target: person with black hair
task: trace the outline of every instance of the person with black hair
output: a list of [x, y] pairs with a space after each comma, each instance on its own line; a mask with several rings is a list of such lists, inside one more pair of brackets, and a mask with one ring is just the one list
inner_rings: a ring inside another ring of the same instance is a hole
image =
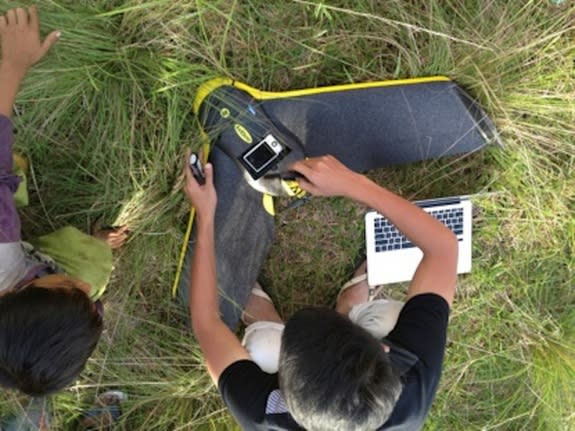
[[94, 237], [84, 234], [74, 228], [66, 227], [34, 241], [34, 246], [21, 240], [20, 221], [13, 194], [17, 192], [20, 180], [14, 172], [12, 152], [13, 138], [11, 115], [14, 102], [21, 83], [31, 67], [43, 58], [61, 35], [56, 30], [41, 40], [38, 12], [35, 7], [12, 9], [0, 16], [0, 39], [2, 56], [0, 66], [0, 386], [17, 389], [28, 395], [39, 397], [56, 392], [67, 386], [79, 375], [97, 344], [102, 331], [102, 304], [97, 300], [109, 278], [112, 267], [112, 249], [123, 245], [127, 234], [124, 228], [100, 231]]
[[224, 401], [244, 430], [294, 430], [325, 431], [418, 430], [422, 427], [438, 387], [444, 354], [449, 313], [455, 291], [458, 248], [457, 238], [441, 223], [416, 206], [361, 175], [350, 170], [330, 155], [295, 162], [289, 169], [303, 176], [297, 180], [303, 189], [315, 195], [348, 197], [380, 212], [423, 251], [423, 257], [408, 290], [405, 303], [383, 300], [372, 301], [373, 294], [365, 279], [366, 264], [358, 268], [354, 278], [341, 289], [335, 310], [324, 308], [306, 308], [295, 313], [284, 325], [271, 301], [259, 285], [255, 286], [244, 311], [243, 321], [248, 325], [242, 344], [224, 323], [219, 315], [214, 244], [214, 219], [217, 197], [213, 184], [213, 168], [206, 164], [206, 183], [199, 185], [186, 167], [184, 191], [196, 209], [197, 236], [191, 269], [189, 302], [193, 330], [203, 353], [208, 372], [219, 389]]

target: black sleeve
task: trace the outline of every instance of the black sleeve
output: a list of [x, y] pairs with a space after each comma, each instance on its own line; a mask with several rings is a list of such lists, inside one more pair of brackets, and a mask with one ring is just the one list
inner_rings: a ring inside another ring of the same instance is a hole
[[269, 374], [264, 372], [255, 362], [248, 360], [240, 360], [227, 367], [220, 376], [218, 383], [218, 388], [225, 403], [235, 418], [244, 430], [257, 430], [264, 423], [266, 406], [267, 400], [270, 393], [279, 387], [277, 374]]
[[401, 346], [416, 355], [429, 369], [440, 369], [443, 359], [446, 342], [449, 313], [449, 306], [445, 299], [435, 294], [429, 293], [414, 296], [404, 305], [394, 329], [386, 338], [392, 342]]

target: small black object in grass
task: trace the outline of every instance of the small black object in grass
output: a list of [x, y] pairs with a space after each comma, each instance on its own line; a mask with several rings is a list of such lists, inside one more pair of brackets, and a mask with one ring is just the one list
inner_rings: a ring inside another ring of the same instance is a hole
[[305, 195], [304, 197], [300, 198], [297, 199], [293, 201], [285, 207], [283, 208], [282, 212], [285, 211], [298, 208], [311, 201], [312, 197], [311, 195]]
[[205, 185], [205, 176], [202, 164], [197, 154], [192, 152], [189, 159], [189, 166], [193, 175], [197, 182], [201, 185]]

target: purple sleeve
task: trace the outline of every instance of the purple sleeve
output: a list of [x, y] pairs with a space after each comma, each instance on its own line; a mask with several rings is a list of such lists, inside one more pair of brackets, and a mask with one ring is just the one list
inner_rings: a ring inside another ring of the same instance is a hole
[[12, 173], [12, 143], [13, 139], [12, 126], [10, 119], [4, 116], [0, 116], [0, 243], [16, 242], [20, 240], [20, 220], [15, 205], [13, 195], [17, 189], [19, 182], [19, 178]]

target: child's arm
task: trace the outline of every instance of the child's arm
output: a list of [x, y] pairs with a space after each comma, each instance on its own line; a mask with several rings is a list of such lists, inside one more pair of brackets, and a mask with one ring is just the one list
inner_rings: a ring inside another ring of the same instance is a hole
[[423, 293], [433, 293], [443, 297], [450, 306], [455, 293], [457, 276], [458, 242], [454, 234], [440, 222], [412, 203], [376, 184], [363, 175], [353, 172], [331, 155], [298, 161], [289, 168], [304, 175], [297, 181], [303, 189], [313, 194], [325, 196], [345, 196], [373, 208], [386, 217], [412, 242], [422, 250], [423, 256], [407, 292], [407, 299]]
[[0, 16], [0, 34], [2, 57], [2, 61], [0, 65], [0, 115], [11, 117], [12, 107], [21, 82], [25, 76], [30, 67], [43, 58], [58, 39], [60, 35], [58, 31], [52, 32], [42, 43], [39, 31], [40, 24], [36, 8], [32, 7], [27, 9], [19, 8], [9, 10], [4, 16]]
[[9, 118], [12, 112], [12, 107], [21, 82], [31, 66], [42, 58], [59, 37], [59, 32], [52, 32], [43, 43], [40, 39], [38, 15], [35, 6], [28, 9], [13, 9], [8, 11], [5, 16], [0, 16], [0, 43], [2, 55], [0, 66], [0, 243], [10, 243], [20, 241], [20, 221], [14, 204], [13, 195], [17, 188], [20, 179], [12, 173], [12, 124]]
[[185, 158], [186, 162], [185, 170], [186, 182], [184, 191], [196, 209], [196, 221], [197, 235], [191, 267], [189, 290], [190, 289], [189, 301], [192, 325], [194, 333], [202, 351], [208, 371], [216, 385], [221, 374], [228, 366], [237, 361], [250, 358], [248, 353], [232, 331], [225, 325], [220, 316], [217, 282], [214, 230], [217, 199], [216, 191], [213, 182], [213, 168], [211, 164], [205, 164], [205, 184], [200, 185], [192, 174], [187, 164], [190, 155], [188, 151]]

